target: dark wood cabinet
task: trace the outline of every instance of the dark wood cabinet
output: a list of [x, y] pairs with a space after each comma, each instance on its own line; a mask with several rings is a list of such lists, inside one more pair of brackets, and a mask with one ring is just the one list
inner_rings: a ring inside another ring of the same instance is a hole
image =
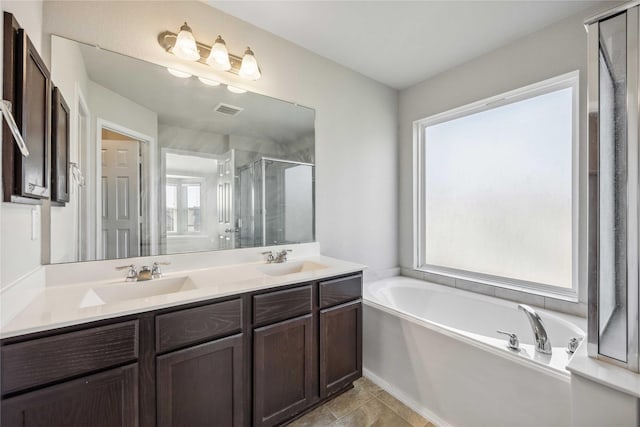
[[70, 109], [60, 91], [57, 87], [54, 86], [52, 100], [51, 137], [51, 200], [63, 206], [69, 199], [70, 184], [69, 179], [70, 121]]
[[243, 357], [242, 334], [236, 335], [177, 351], [158, 357], [157, 364], [157, 423], [158, 427], [181, 426], [205, 426], [238, 427], [243, 425], [244, 406], [243, 399]]
[[362, 375], [362, 304], [359, 300], [352, 302], [326, 309], [320, 311], [320, 397], [324, 398], [344, 388]]
[[0, 344], [1, 426], [55, 426], [226, 426], [237, 427], [281, 425], [348, 388], [362, 373], [362, 338], [361, 275], [349, 275], [323, 281], [289, 285], [267, 291], [253, 292], [92, 323], [1, 340]]
[[10, 13], [4, 13], [3, 89], [5, 98], [11, 102], [16, 122], [29, 151], [29, 157], [23, 157], [17, 148], [13, 137], [6, 127], [3, 133], [3, 176], [4, 202], [28, 202], [37, 199], [45, 199], [50, 197], [49, 159], [51, 122], [51, 83], [49, 71], [28, 36]]
[[307, 315], [255, 329], [254, 334], [254, 391], [253, 395], [254, 403], [254, 426], [269, 426], [276, 425], [302, 411], [308, 406], [312, 397], [312, 382], [314, 373], [312, 367], [312, 360], [315, 347], [313, 343], [313, 323], [312, 314]]
[[138, 377], [137, 364], [133, 364], [46, 388], [2, 401], [1, 423], [3, 427], [113, 427], [117, 426], [128, 427], [138, 426]]

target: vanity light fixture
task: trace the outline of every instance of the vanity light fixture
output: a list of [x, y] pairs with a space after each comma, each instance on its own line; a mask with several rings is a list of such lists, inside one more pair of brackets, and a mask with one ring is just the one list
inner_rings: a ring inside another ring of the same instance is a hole
[[200, 59], [200, 55], [198, 49], [195, 38], [190, 27], [185, 23], [181, 27], [179, 32], [176, 37], [175, 43], [171, 51], [179, 58], [192, 61], [196, 61]]
[[201, 83], [205, 84], [205, 85], [214, 87], [215, 86], [219, 86], [221, 83], [217, 81], [202, 77], [198, 76], [198, 80], [199, 79]]
[[261, 72], [253, 51], [249, 47], [245, 51], [243, 57], [238, 56], [228, 52], [224, 39], [219, 34], [212, 46], [199, 42], [194, 38], [191, 29], [185, 22], [178, 34], [173, 33], [169, 31], [164, 31], [158, 35], [158, 42], [162, 48], [166, 51], [186, 60], [195, 61], [208, 65], [217, 70], [229, 72], [250, 80], [258, 80], [261, 76]]
[[193, 75], [190, 73], [174, 69], [170, 68], [167, 68], [168, 72], [174, 76], [176, 77], [183, 78], [189, 78]]
[[238, 94], [242, 94], [247, 92], [247, 90], [233, 86], [229, 85], [228, 84], [227, 88], [230, 92]]

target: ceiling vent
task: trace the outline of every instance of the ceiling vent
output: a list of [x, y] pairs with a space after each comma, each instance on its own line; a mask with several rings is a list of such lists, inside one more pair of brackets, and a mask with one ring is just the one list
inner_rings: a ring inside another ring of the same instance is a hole
[[238, 114], [243, 111], [243, 108], [224, 103], [220, 103], [213, 109], [217, 112], [228, 115], [233, 116], [234, 116]]

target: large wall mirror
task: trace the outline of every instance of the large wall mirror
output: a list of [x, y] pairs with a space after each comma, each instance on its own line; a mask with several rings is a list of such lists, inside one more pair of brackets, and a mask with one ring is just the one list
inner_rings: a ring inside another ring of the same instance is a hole
[[314, 165], [315, 161], [314, 110], [294, 104], [254, 93], [231, 93], [225, 85], [213, 86], [210, 80], [171, 74], [167, 68], [64, 38], [52, 36], [52, 79], [71, 108], [71, 169], [70, 202], [63, 206], [51, 206], [50, 263], [71, 262], [299, 243], [314, 241]]

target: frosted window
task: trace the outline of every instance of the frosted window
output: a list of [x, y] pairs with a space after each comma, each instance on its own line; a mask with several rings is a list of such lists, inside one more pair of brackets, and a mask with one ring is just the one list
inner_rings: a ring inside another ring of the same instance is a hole
[[567, 288], [572, 288], [572, 168], [573, 88], [568, 87], [424, 128], [424, 201], [425, 263], [431, 265]]

